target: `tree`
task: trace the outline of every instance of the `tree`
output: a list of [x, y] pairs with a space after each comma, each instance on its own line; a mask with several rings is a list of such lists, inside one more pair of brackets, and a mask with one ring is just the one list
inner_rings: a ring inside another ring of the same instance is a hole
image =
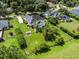
[[57, 35], [60, 35], [56, 32], [58, 31], [53, 27], [47, 27], [45, 28], [43, 33], [46, 41], [54, 41], [55, 40]]
[[0, 59], [4, 59], [8, 56], [7, 53], [7, 48], [5, 46], [1, 46], [3, 47], [0, 47]]
[[23, 49], [27, 47], [26, 41], [20, 29], [18, 28], [14, 31], [16, 31], [17, 39], [19, 44], [22, 50]]
[[0, 2], [0, 13], [3, 17], [5, 15], [5, 11], [7, 10], [5, 10], [7, 6], [7, 4], [6, 4], [1, 1]]
[[11, 2], [11, 7], [15, 9], [17, 8], [17, 2]]
[[26, 6], [25, 5], [25, 10], [28, 11], [32, 12], [36, 9], [35, 8], [34, 4], [30, 4]]
[[34, 4], [35, 4], [35, 11], [46, 11], [48, 7], [48, 3], [47, 5], [46, 0], [36, 0]]
[[17, 46], [13, 45], [9, 46], [11, 47], [1, 46], [0, 49], [0, 59], [25, 59], [25, 55], [24, 54]]
[[56, 17], [49, 17], [48, 20], [51, 24], [56, 25], [60, 22], [57, 21], [60, 20]]
[[9, 47], [8, 50], [9, 59], [25, 59], [24, 55], [23, 54], [20, 50], [19, 48], [18, 48], [14, 45], [13, 45]]
[[50, 50], [48, 46], [46, 45], [48, 44], [41, 44], [38, 48], [37, 46], [35, 53], [36, 55], [39, 54], [46, 52]]

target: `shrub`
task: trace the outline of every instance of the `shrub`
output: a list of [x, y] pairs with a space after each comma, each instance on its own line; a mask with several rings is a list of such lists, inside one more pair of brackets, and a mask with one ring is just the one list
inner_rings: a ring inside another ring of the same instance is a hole
[[53, 17], [49, 17], [48, 20], [50, 23], [56, 26], [58, 23], [59, 25], [58, 18]]
[[71, 13], [67, 13], [67, 15], [73, 18], [74, 18], [79, 21], [79, 17]]
[[65, 43], [63, 38], [60, 38], [56, 40], [55, 43], [57, 45], [61, 45], [62, 47]]
[[43, 44], [38, 47], [36, 49], [35, 53], [36, 55], [42, 53], [46, 52], [50, 50], [48, 46], [45, 44]]
[[60, 29], [69, 35], [75, 39], [79, 39], [79, 35], [77, 35], [68, 31], [69, 30], [62, 28], [64, 27], [60, 27]]
[[58, 35], [57, 31], [54, 30], [56, 29], [49, 28], [45, 28], [44, 32], [44, 36], [46, 41], [54, 41], [56, 38], [57, 33]]
[[8, 47], [2, 45], [1, 47], [0, 45], [0, 59], [26, 59], [24, 54], [25, 53], [21, 51], [17, 46], [13, 45], [12, 45]]

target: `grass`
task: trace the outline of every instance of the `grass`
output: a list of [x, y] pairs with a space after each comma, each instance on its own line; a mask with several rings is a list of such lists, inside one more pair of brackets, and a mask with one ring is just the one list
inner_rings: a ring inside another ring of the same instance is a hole
[[[12, 37], [11, 38], [9, 33], [11, 32], [15, 33], [13, 34], [16, 34], [15, 31], [16, 28], [20, 27], [21, 31], [22, 31], [25, 38], [28, 46], [27, 49], [24, 50], [28, 50], [26, 51], [31, 52], [35, 50], [35, 47], [37, 47], [41, 44], [45, 43], [45, 41], [42, 33], [36, 33], [34, 30], [34, 29], [28, 27], [27, 24], [23, 23], [24, 24], [19, 24], [17, 19], [15, 18], [10, 20], [10, 24], [13, 25], [13, 28], [11, 28], [8, 30], [4, 31], [4, 36], [3, 34], [5, 41], [0, 43], [2, 45], [8, 46], [12, 45], [16, 45], [19, 46], [18, 43], [16, 36], [17, 35], [15, 35]], [[24, 34], [28, 31], [31, 31], [31, 36], [26, 36], [26, 34]]]
[[13, 19], [12, 19], [9, 21], [12, 26], [13, 24], [13, 28], [11, 28], [5, 31], [4, 32], [3, 39], [4, 37], [5, 41], [0, 43], [2, 45], [4, 45], [8, 47], [11, 45], [15, 45], [18, 46], [18, 41], [17, 43], [16, 35], [15, 35], [11, 37], [9, 33], [11, 32], [15, 34], [15, 29], [18, 28], [19, 24], [16, 18], [15, 18]]
[[[11, 28], [8, 30], [4, 31], [4, 37], [5, 41], [0, 43], [2, 45], [4, 45], [8, 47], [11, 45], [13, 45], [13, 44], [19, 47], [19, 45], [15, 34], [13, 37], [10, 37], [9, 34], [11, 32], [15, 33], [15, 29], [19, 27], [20, 27], [21, 31], [22, 31], [27, 43], [27, 48], [25, 50], [26, 52], [31, 53], [36, 50], [34, 49], [42, 44], [47, 43], [49, 45], [53, 45], [53, 42], [46, 42], [44, 38], [43, 33], [36, 33], [35, 30], [30, 27], [26, 26], [28, 25], [24, 23], [23, 24], [19, 24], [17, 19], [15, 18], [11, 20], [10, 21], [11, 25], [13, 25], [13, 28]], [[76, 59], [77, 59], [76, 56], [79, 58], [77, 54], [79, 53], [78, 48], [79, 46], [78, 47], [79, 43], [78, 45], [79, 41], [79, 40], [72, 40], [68, 42], [63, 46], [52, 47], [51, 50], [45, 53], [40, 54], [36, 56], [35, 54], [30, 54], [29, 59], [38, 59], [36, 58], [41, 59], [65, 59], [72, 58], [72, 53], [73, 51], [74, 54], [73, 55], [74, 57], [73, 58]], [[67, 28], [69, 31], [76, 30], [79, 24], [78, 25], [78, 21], [74, 20], [74, 22], [70, 23], [65, 23], [67, 22], [59, 24], [59, 26], [61, 26]], [[63, 37], [64, 39], [64, 41], [69, 41], [67, 40], [74, 39], [72, 37], [62, 31], [57, 27], [52, 25], [52, 24], [49, 23], [50, 28], [51, 27], [55, 27], [58, 31], [60, 34], [59, 38], [60, 37]], [[24, 34], [28, 31], [31, 31], [31, 36], [26, 36], [26, 34]], [[77, 50], [78, 52], [76, 52]], [[67, 56], [69, 57], [66, 57]]]
[[18, 43], [16, 42], [18, 42], [16, 38], [10, 38], [6, 40], [5, 41], [0, 43], [0, 46], [5, 45], [6, 47], [10, 47], [12, 45], [17, 45], [15, 46], [19, 47]]
[[[55, 54], [51, 54], [51, 55], [46, 57], [45, 59], [49, 59], [47, 58], [52, 59], [79, 59], [78, 53], [79, 55], [79, 49], [78, 51], [79, 47], [79, 40], [75, 41], [77, 40], [72, 40], [74, 41], [69, 42], [61, 48], [61, 47], [55, 48], [57, 49], [57, 52], [59, 48], [62, 50], [60, 51]], [[43, 59], [45, 58], [40, 58]]]
[[[54, 27], [59, 31], [57, 32], [61, 35], [58, 37], [61, 37], [65, 40], [63, 41], [67, 41], [73, 39], [73, 38], [66, 33], [61, 30], [57, 27], [52, 25], [52, 24], [49, 23], [50, 28], [51, 27]], [[63, 27], [64, 27], [64, 26], [63, 25]], [[53, 29], [54, 28], [52, 28], [52, 29]]]
[[[16, 18], [12, 19], [10, 21], [10, 24], [14, 27], [9, 29], [5, 31], [4, 30], [4, 35], [3, 35], [6, 40], [9, 39], [9, 33], [11, 32], [15, 33], [15, 29], [18, 28], [19, 24]], [[11, 38], [12, 38], [12, 37], [11, 36]]]
[[62, 27], [70, 31], [71, 32], [75, 31], [76, 35], [78, 33], [77, 29], [79, 26], [79, 21], [75, 20], [72, 21], [74, 22], [63, 22], [58, 25], [60, 27]]
[[[38, 58], [38, 59], [79, 59], [78, 53], [79, 53], [78, 48], [79, 47], [79, 40], [75, 40], [72, 37], [62, 31], [60, 29], [56, 27], [58, 30], [59, 33], [60, 33], [61, 37], [63, 37], [65, 41], [68, 41], [68, 42], [66, 42], [66, 44], [64, 46], [57, 46], [57, 47], [53, 47], [53, 48], [51, 48], [51, 51], [49, 51], [47, 53], [43, 53], [36, 56], [36, 55], [33, 54], [29, 56], [29, 59], [37, 59]], [[69, 31], [75, 30], [76, 31], [79, 24], [78, 24], [78, 21], [74, 20], [74, 22], [70, 23], [65, 22], [65, 23], [62, 23], [59, 26], [65, 27], [66, 29], [68, 29]], [[52, 27], [53, 25], [49, 24], [50, 27]], [[71, 41], [68, 41], [69, 40], [72, 39]], [[52, 43], [50, 42], [50, 43]], [[74, 24], [74, 25], [73, 25]], [[74, 53], [74, 54], [73, 54]], [[73, 55], [72, 55], [73, 54]]]
[[[42, 33], [36, 33], [35, 30], [30, 27], [29, 28], [26, 24], [22, 23], [24, 24], [20, 24], [20, 28], [23, 33], [27, 43], [27, 47], [28, 46], [26, 50], [27, 51], [30, 53], [34, 51], [36, 47], [37, 47], [41, 44], [44, 44], [45, 42], [44, 38]], [[28, 31], [31, 31], [31, 36], [26, 36], [26, 34], [24, 34]]]
[[34, 51], [36, 47], [37, 47], [41, 44], [45, 43], [43, 36], [41, 33], [35, 34], [37, 33], [31, 33], [33, 34], [29, 37], [27, 37], [27, 41], [28, 47], [27, 49], [30, 51]]
[[[59, 34], [60, 32], [60, 36], [64, 38], [64, 41], [68, 41], [68, 43], [67, 43], [63, 46], [52, 47], [50, 52], [49, 50], [47, 53], [43, 53], [36, 56], [35, 54], [30, 55], [29, 58], [30, 59], [38, 59], [36, 58], [41, 59], [50, 59], [48, 58], [53, 59], [52, 57], [54, 57], [52, 56], [59, 52], [63, 52], [61, 51], [69, 47], [69, 45], [74, 43], [78, 41], [75, 40], [70, 36], [59, 29], [60, 28], [55, 27], [57, 30], [58, 29]], [[54, 43], [52, 42], [45, 42], [51, 45]], [[53, 27], [54, 26], [49, 23], [49, 26], [52, 27]], [[69, 41], [70, 39], [71, 41]], [[53, 29], [54, 28], [52, 28], [52, 29]], [[73, 40], [71, 40], [71, 39], [72, 39]]]
[[73, 40], [68, 42], [63, 46], [58, 46], [50, 49], [52, 50], [47, 53], [43, 53], [36, 56], [37, 55], [33, 55], [29, 56], [29, 59], [38, 59], [36, 58], [41, 59], [79, 59], [78, 52], [79, 54], [78, 48], [79, 50], [79, 40]]

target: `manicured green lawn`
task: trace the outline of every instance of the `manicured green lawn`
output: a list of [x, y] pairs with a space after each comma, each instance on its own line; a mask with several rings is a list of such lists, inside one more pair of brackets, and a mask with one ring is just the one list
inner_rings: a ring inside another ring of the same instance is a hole
[[[30, 53], [35, 50], [35, 47], [37, 47], [41, 44], [44, 44], [45, 42], [44, 38], [42, 33], [36, 33], [35, 30], [30, 27], [29, 28], [26, 24], [22, 23], [24, 24], [20, 24], [20, 28], [23, 33], [27, 43], [27, 47], [26, 51], [28, 51]], [[31, 36], [26, 36], [26, 34], [24, 34], [28, 31], [31, 31]]]
[[63, 38], [65, 42], [73, 39], [73, 38], [66, 33], [59, 29], [60, 36]]
[[79, 40], [73, 40], [68, 42], [63, 46], [58, 46], [50, 49], [52, 50], [46, 53], [43, 53], [36, 56], [37, 55], [33, 55], [29, 56], [29, 59], [38, 59], [36, 58], [41, 59], [79, 59], [79, 55], [78, 57], [79, 51]]

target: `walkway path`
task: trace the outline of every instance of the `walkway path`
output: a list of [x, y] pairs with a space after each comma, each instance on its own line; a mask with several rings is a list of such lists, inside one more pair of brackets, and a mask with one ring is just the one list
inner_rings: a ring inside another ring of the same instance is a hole
[[23, 23], [23, 20], [21, 16], [16, 16], [18, 20], [19, 23]]
[[3, 31], [0, 31], [0, 39], [2, 37]]

